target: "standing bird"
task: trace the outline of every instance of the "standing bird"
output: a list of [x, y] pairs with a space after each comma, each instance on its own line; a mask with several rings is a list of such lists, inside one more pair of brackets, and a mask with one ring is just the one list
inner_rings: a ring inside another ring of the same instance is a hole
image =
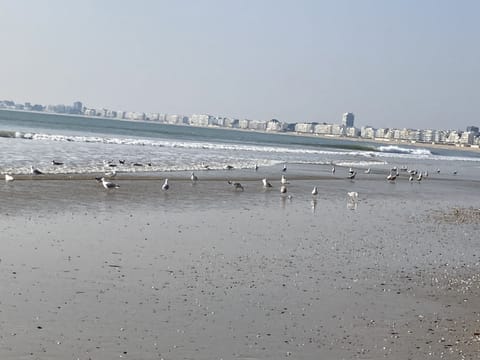
[[366, 174], [370, 174], [371, 170], [370, 168], [367, 169], [363, 172]]
[[356, 174], [356, 172], [351, 169], [350, 170], [347, 176], [348, 179], [353, 180], [355, 178]]
[[197, 182], [198, 180], [198, 178], [194, 173], [193, 171], [191, 174], [190, 180], [191, 179], [192, 182]]
[[409, 180], [410, 182], [414, 180], [414, 176], [412, 173], [409, 177]]
[[398, 171], [396, 167], [395, 167], [391, 169], [390, 173], [387, 177], [386, 180], [387, 178], [387, 180], [392, 182], [396, 180], [397, 176], [399, 175]]
[[283, 194], [287, 193], [287, 187], [284, 185], [282, 185], [280, 189], [280, 193]]
[[282, 171], [285, 172], [287, 171], [287, 165], [285, 164], [284, 163]]
[[265, 188], [271, 188], [273, 187], [271, 183], [266, 179], [268, 178], [263, 178], [265, 179], [262, 179], [264, 189]]
[[284, 185], [289, 183], [286, 178], [285, 175], [282, 175], [281, 180], [281, 184], [285, 184]]
[[34, 175], [42, 175], [43, 173], [43, 172], [37, 169], [32, 166], [30, 167], [31, 169], [31, 174]]
[[104, 176], [110, 178], [114, 178], [117, 174], [116, 170], [114, 168], [113, 170], [105, 173]]
[[227, 183], [233, 186], [235, 191], [240, 190], [240, 191], [244, 191], [244, 189], [242, 185], [240, 184], [242, 183], [237, 182], [233, 182], [229, 180], [227, 180]]
[[393, 182], [394, 181], [395, 181], [397, 176], [395, 175], [397, 174], [394, 174], [390, 173], [387, 177], [386, 179], [389, 181]]
[[168, 178], [166, 178], [162, 186], [162, 190], [165, 191], [167, 191], [170, 187], [170, 185], [168, 183]]
[[311, 193], [312, 193], [313, 196], [317, 196], [318, 194], [318, 190], [316, 186], [314, 186], [314, 187]]
[[104, 188], [110, 190], [108, 189], [113, 189], [121, 187], [119, 185], [109, 181], [106, 181], [104, 177], [103, 177], [100, 179]]
[[331, 170], [332, 174], [335, 174], [336, 168], [335, 170], [335, 166], [333, 166]]
[[5, 180], [6, 182], [10, 182], [15, 180], [13, 176], [9, 174], [5, 174]]
[[420, 172], [417, 178], [417, 181], [421, 181], [423, 177], [422, 172]]
[[349, 198], [349, 200], [353, 203], [357, 203], [358, 201], [358, 192], [348, 192], [347, 194]]

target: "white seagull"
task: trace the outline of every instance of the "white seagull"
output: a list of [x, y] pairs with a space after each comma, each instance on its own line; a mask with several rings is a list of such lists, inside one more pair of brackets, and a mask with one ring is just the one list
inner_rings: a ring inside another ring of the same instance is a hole
[[162, 186], [162, 190], [167, 191], [169, 189], [170, 185], [168, 183], [168, 178], [166, 178]]
[[312, 193], [313, 196], [317, 196], [318, 194], [318, 190], [316, 186], [314, 186], [314, 187], [311, 193]]
[[282, 185], [280, 189], [280, 193], [283, 194], [287, 193], [287, 187], [284, 185]]
[[15, 180], [13, 176], [9, 174], [5, 174], [5, 180], [6, 182], [10, 182]]
[[357, 203], [358, 201], [358, 192], [348, 192], [347, 194], [349, 198], [350, 201], [354, 203]]
[[31, 174], [34, 175], [41, 175], [44, 173], [39, 170], [35, 168], [34, 169], [32, 165], [30, 168], [31, 168]]
[[193, 171], [191, 174], [190, 180], [191, 179], [192, 182], [194, 182], [198, 181], [198, 178], [194, 173]]
[[285, 184], [284, 185], [289, 183], [286, 178], [285, 175], [282, 175], [281, 180], [281, 184]]
[[391, 172], [387, 177], [386, 179], [389, 181], [393, 181], [392, 182], [396, 180], [397, 176], [397, 175], [398, 174], [394, 173]]
[[105, 177], [112, 178], [116, 176], [117, 174], [116, 170], [111, 170], [113, 171], [106, 172], [104, 175]]
[[287, 165], [285, 164], [284, 163], [282, 171], [285, 172], [287, 171]]
[[121, 187], [119, 185], [109, 181], [106, 181], [104, 177], [102, 177], [101, 180], [102, 184], [105, 189], [113, 189]]
[[240, 184], [242, 183], [237, 182], [233, 182], [229, 180], [227, 180], [228, 184], [231, 184], [234, 188], [235, 191], [240, 190], [240, 191], [244, 191], [244, 189], [242, 185]]
[[331, 170], [332, 174], [334, 174], [336, 170], [334, 165]]
[[263, 178], [265, 179], [262, 179], [264, 189], [265, 188], [271, 188], [272, 186], [272, 184], [266, 179], [268, 178]]
[[370, 168], [367, 169], [363, 172], [366, 174], [370, 174], [371, 170]]

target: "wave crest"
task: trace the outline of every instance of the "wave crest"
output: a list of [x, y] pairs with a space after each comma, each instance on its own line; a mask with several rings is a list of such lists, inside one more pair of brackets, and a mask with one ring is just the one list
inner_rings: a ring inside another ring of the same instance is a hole
[[427, 149], [423, 148], [406, 148], [393, 145], [388, 145], [390, 146], [379, 146], [376, 150], [380, 152], [391, 153], [403, 154], [422, 155], [432, 155], [431, 151]]

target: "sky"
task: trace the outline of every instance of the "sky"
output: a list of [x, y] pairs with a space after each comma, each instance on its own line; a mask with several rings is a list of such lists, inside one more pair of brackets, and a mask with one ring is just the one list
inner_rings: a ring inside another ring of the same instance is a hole
[[207, 114], [259, 120], [277, 119], [286, 122], [315, 122], [340, 123], [343, 112], [354, 112], [356, 126], [458, 129], [471, 125], [479, 126], [480, 82], [480, 1], [472, 0], [240, 0], [136, 0], [0, 0], [0, 100], [12, 100], [18, 103], [65, 104], [81, 101], [88, 107], [118, 110], [175, 114]]

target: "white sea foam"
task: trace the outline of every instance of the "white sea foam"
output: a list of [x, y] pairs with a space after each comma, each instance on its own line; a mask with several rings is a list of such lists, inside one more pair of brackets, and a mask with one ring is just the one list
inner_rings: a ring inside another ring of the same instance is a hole
[[334, 163], [334, 164], [338, 166], [346, 167], [367, 168], [372, 166], [385, 165], [389, 163], [385, 161], [338, 161]]
[[393, 153], [404, 154], [423, 155], [432, 155], [431, 151], [427, 149], [423, 148], [406, 148], [393, 145], [388, 145], [390, 146], [378, 146], [377, 150], [384, 153]]

